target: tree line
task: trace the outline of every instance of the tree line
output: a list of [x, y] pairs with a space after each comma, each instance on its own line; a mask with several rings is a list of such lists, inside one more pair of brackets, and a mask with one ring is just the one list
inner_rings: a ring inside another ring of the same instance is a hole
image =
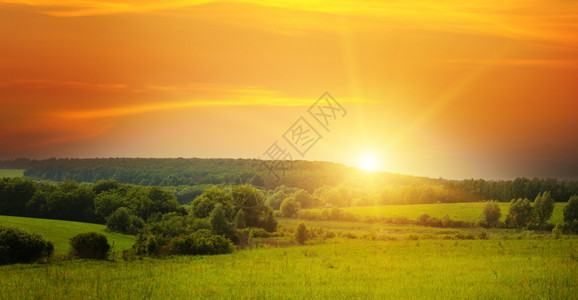
[[545, 179], [517, 178], [513, 180], [487, 180], [481, 179], [449, 180], [418, 177], [388, 173], [374, 173], [370, 175], [355, 168], [327, 162], [291, 161], [284, 170], [272, 170], [266, 166], [271, 162], [253, 159], [215, 159], [185, 158], [162, 159], [125, 158], [107, 158], [103, 159], [60, 159], [4, 161], [0, 165], [17, 165], [26, 166], [25, 176], [38, 180], [48, 180], [55, 181], [72, 180], [79, 182], [95, 183], [99, 180], [114, 179], [119, 182], [143, 186], [154, 186], [163, 187], [175, 195], [180, 204], [188, 203], [212, 185], [226, 186], [248, 184], [268, 190], [274, 190], [280, 186], [302, 189], [319, 199], [318, 205], [355, 206], [393, 204], [438, 203], [481, 201], [491, 199], [504, 202], [519, 198], [533, 199], [539, 193], [549, 191], [556, 202], [565, 202], [573, 195], [578, 193], [578, 181], [566, 181], [549, 178]]
[[[277, 222], [273, 215], [273, 210], [266, 203], [263, 195], [260, 191], [249, 185], [239, 185], [222, 188], [215, 186], [208, 188], [187, 205], [180, 205], [177, 201], [175, 195], [158, 187], [132, 185], [120, 183], [115, 180], [101, 180], [93, 184], [82, 183], [66, 180], [59, 183], [35, 182], [27, 178], [0, 178], [0, 215], [7, 215], [76, 221], [106, 224], [110, 230], [139, 236], [137, 246], [141, 254], [175, 254], [192, 252], [197, 253], [219, 253], [230, 248], [223, 239], [233, 243], [246, 243], [252, 233], [260, 231], [266, 235], [277, 230]], [[209, 249], [212, 245], [219, 248]]]

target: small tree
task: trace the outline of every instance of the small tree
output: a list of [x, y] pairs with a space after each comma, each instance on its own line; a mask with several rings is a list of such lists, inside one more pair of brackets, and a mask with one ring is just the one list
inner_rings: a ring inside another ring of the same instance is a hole
[[309, 239], [309, 235], [306, 227], [304, 223], [299, 223], [296, 228], [295, 235], [296, 241], [300, 244], [298, 245], [302, 245]]
[[573, 222], [574, 220], [578, 220], [578, 195], [575, 195], [571, 196], [567, 204], [564, 208], [563, 211], [564, 217], [564, 221], [569, 224]]
[[212, 211], [210, 215], [210, 221], [212, 228], [213, 233], [217, 235], [222, 235], [226, 236], [232, 231], [231, 227], [225, 215], [225, 212], [221, 203], [217, 203]]
[[561, 226], [559, 225], [561, 224], [556, 224], [556, 225], [552, 231], [552, 235], [556, 238], [554, 239], [559, 239], [561, 237], [562, 231], [563, 231]]
[[287, 197], [282, 203], [280, 208], [282, 216], [287, 217], [291, 217], [295, 216], [298, 212], [301, 206], [300, 203], [296, 202], [294, 197]]
[[516, 200], [512, 200], [510, 206], [508, 214], [506, 219], [506, 223], [511, 226], [521, 228], [525, 227], [532, 221], [533, 215], [533, 209], [530, 202], [527, 198], [520, 198]]
[[70, 239], [71, 250], [71, 254], [79, 258], [88, 259], [106, 259], [108, 256], [110, 248], [106, 236], [100, 233], [94, 232], [90, 232], [86, 233], [82, 233], [75, 236]]
[[498, 222], [501, 217], [501, 212], [500, 208], [496, 202], [494, 201], [488, 201], [485, 206], [484, 208], [483, 215], [484, 219], [490, 227], [494, 227]]
[[264, 229], [268, 232], [273, 232], [277, 231], [278, 222], [277, 221], [273, 214], [273, 210], [269, 210], [265, 216], [263, 218], [260, 223], [260, 227]]
[[534, 210], [537, 224], [541, 225], [545, 224], [552, 215], [554, 208], [554, 204], [555, 202], [551, 195], [549, 191], [538, 194], [534, 202]]

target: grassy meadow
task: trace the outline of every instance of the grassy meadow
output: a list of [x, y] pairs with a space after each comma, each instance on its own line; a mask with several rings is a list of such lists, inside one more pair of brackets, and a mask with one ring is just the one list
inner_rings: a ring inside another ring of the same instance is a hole
[[11, 178], [16, 177], [22, 177], [24, 174], [24, 169], [0, 169], [0, 178], [7, 177]]
[[[45, 264], [14, 265], [0, 266], [0, 299], [320, 299], [573, 299], [578, 292], [578, 237], [565, 235], [558, 239], [549, 233], [510, 229], [458, 228], [435, 228], [422, 226], [340, 221], [306, 221], [290, 218], [279, 218], [279, 231], [284, 233], [283, 237], [254, 239], [250, 247], [227, 255], [207, 256], [178, 256], [124, 260], [119, 252], [132, 246], [134, 237], [107, 232], [104, 225], [53, 220], [0, 216], [0, 225], [9, 225], [40, 234], [55, 243], [57, 253], [68, 252], [68, 239], [81, 232], [94, 231], [104, 233], [114, 244], [115, 253], [108, 261], [58, 260]], [[454, 220], [478, 221], [484, 203], [445, 204], [342, 208], [359, 216], [403, 216], [415, 218], [424, 213], [441, 218], [447, 214]], [[293, 237], [293, 229], [302, 221], [314, 235], [304, 246], [298, 246]], [[557, 204], [551, 222], [561, 217], [562, 205]], [[508, 203], [500, 204], [503, 215], [507, 214]], [[326, 238], [328, 232], [334, 233], [333, 237]]]
[[69, 243], [70, 238], [80, 233], [89, 232], [93, 231], [102, 233], [106, 236], [112, 246], [113, 242], [114, 251], [117, 251], [131, 248], [134, 243], [135, 238], [132, 236], [124, 235], [107, 231], [105, 225], [95, 224], [67, 221], [19, 217], [7, 216], [0, 216], [0, 225], [16, 227], [29, 232], [39, 233], [46, 239], [53, 242], [55, 247], [55, 252], [64, 254], [68, 252], [70, 248]]
[[263, 248], [238, 251], [230, 255], [177, 257], [162, 259], [146, 259], [129, 262], [119, 261], [84, 262], [76, 261], [45, 265], [14, 265], [0, 267], [0, 299], [116, 299], [120, 297], [124, 299], [417, 299], [572, 299], [578, 292], [578, 239], [545, 240], [405, 241], [366, 241], [336, 240], [330, 243], [282, 248]]

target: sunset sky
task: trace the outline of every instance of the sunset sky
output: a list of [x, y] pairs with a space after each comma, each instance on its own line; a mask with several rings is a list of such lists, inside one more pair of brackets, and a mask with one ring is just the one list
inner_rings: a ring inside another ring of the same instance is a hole
[[[266, 158], [265, 152], [275, 142], [295, 159], [332, 161], [354, 166], [373, 155], [378, 170], [405, 174], [456, 179], [468, 178], [507, 179], [519, 176], [578, 179], [578, 1], [561, 0], [483, 1], [338, 1], [196, 1], [0, 0], [0, 159], [67, 157], [190, 157]], [[301, 156], [283, 137], [300, 117], [308, 121], [322, 137]], [[342, 106], [325, 130], [307, 110], [326, 91]]]

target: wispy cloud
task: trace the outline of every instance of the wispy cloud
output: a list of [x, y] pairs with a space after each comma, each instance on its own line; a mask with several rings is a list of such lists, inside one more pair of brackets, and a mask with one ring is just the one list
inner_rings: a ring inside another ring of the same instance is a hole
[[[318, 1], [281, 0], [265, 1], [248, 0], [230, 1], [193, 0], [141, 1], [124, 0], [120, 1], [22, 0], [0, 0], [0, 3], [18, 3], [37, 7], [44, 14], [60, 17], [75, 17], [112, 14], [142, 13], [183, 8], [221, 2], [226, 5], [234, 2], [268, 7], [288, 9], [287, 18], [278, 18], [269, 19], [266, 15], [254, 17], [278, 26], [288, 27], [281, 31], [290, 31], [296, 28], [340, 30], [344, 27], [368, 30], [379, 30], [397, 28], [462, 32], [541, 41], [554, 41], [567, 45], [578, 46], [578, 1], [540, 0], [490, 1], [460, 1], [456, 0], [436, 1], [411, 0], [403, 1], [380, 1], [376, 0], [362, 1], [347, 0], [337, 1], [322, 0]], [[299, 11], [304, 12], [320, 13], [319, 18], [299, 18]], [[362, 16], [364, 20], [355, 19]]]
[[82, 0], [76, 1], [64, 0], [60, 1], [50, 0], [46, 1], [42, 0], [2, 0], [0, 3], [7, 3], [22, 4], [41, 7], [43, 13], [53, 16], [62, 17], [73, 17], [97, 15], [117, 14], [124, 13], [140, 13], [168, 9], [179, 8], [198, 5], [214, 1], [206, 0], [196, 0], [156, 1], [90, 1]]
[[21, 79], [17, 80], [13, 80], [2, 82], [0, 82], [0, 89], [14, 87], [30, 89], [50, 89], [57, 88], [72, 89], [95, 90], [116, 90], [125, 89], [127, 86], [123, 84], [113, 84], [93, 83], [73, 81], [50, 80], [48, 79]]
[[450, 65], [473, 65], [496, 66], [510, 66], [521, 67], [519, 66], [534, 67], [561, 68], [566, 69], [578, 69], [578, 60], [574, 59], [515, 59], [471, 59], [449, 60], [436, 60], [435, 63], [438, 63]]

